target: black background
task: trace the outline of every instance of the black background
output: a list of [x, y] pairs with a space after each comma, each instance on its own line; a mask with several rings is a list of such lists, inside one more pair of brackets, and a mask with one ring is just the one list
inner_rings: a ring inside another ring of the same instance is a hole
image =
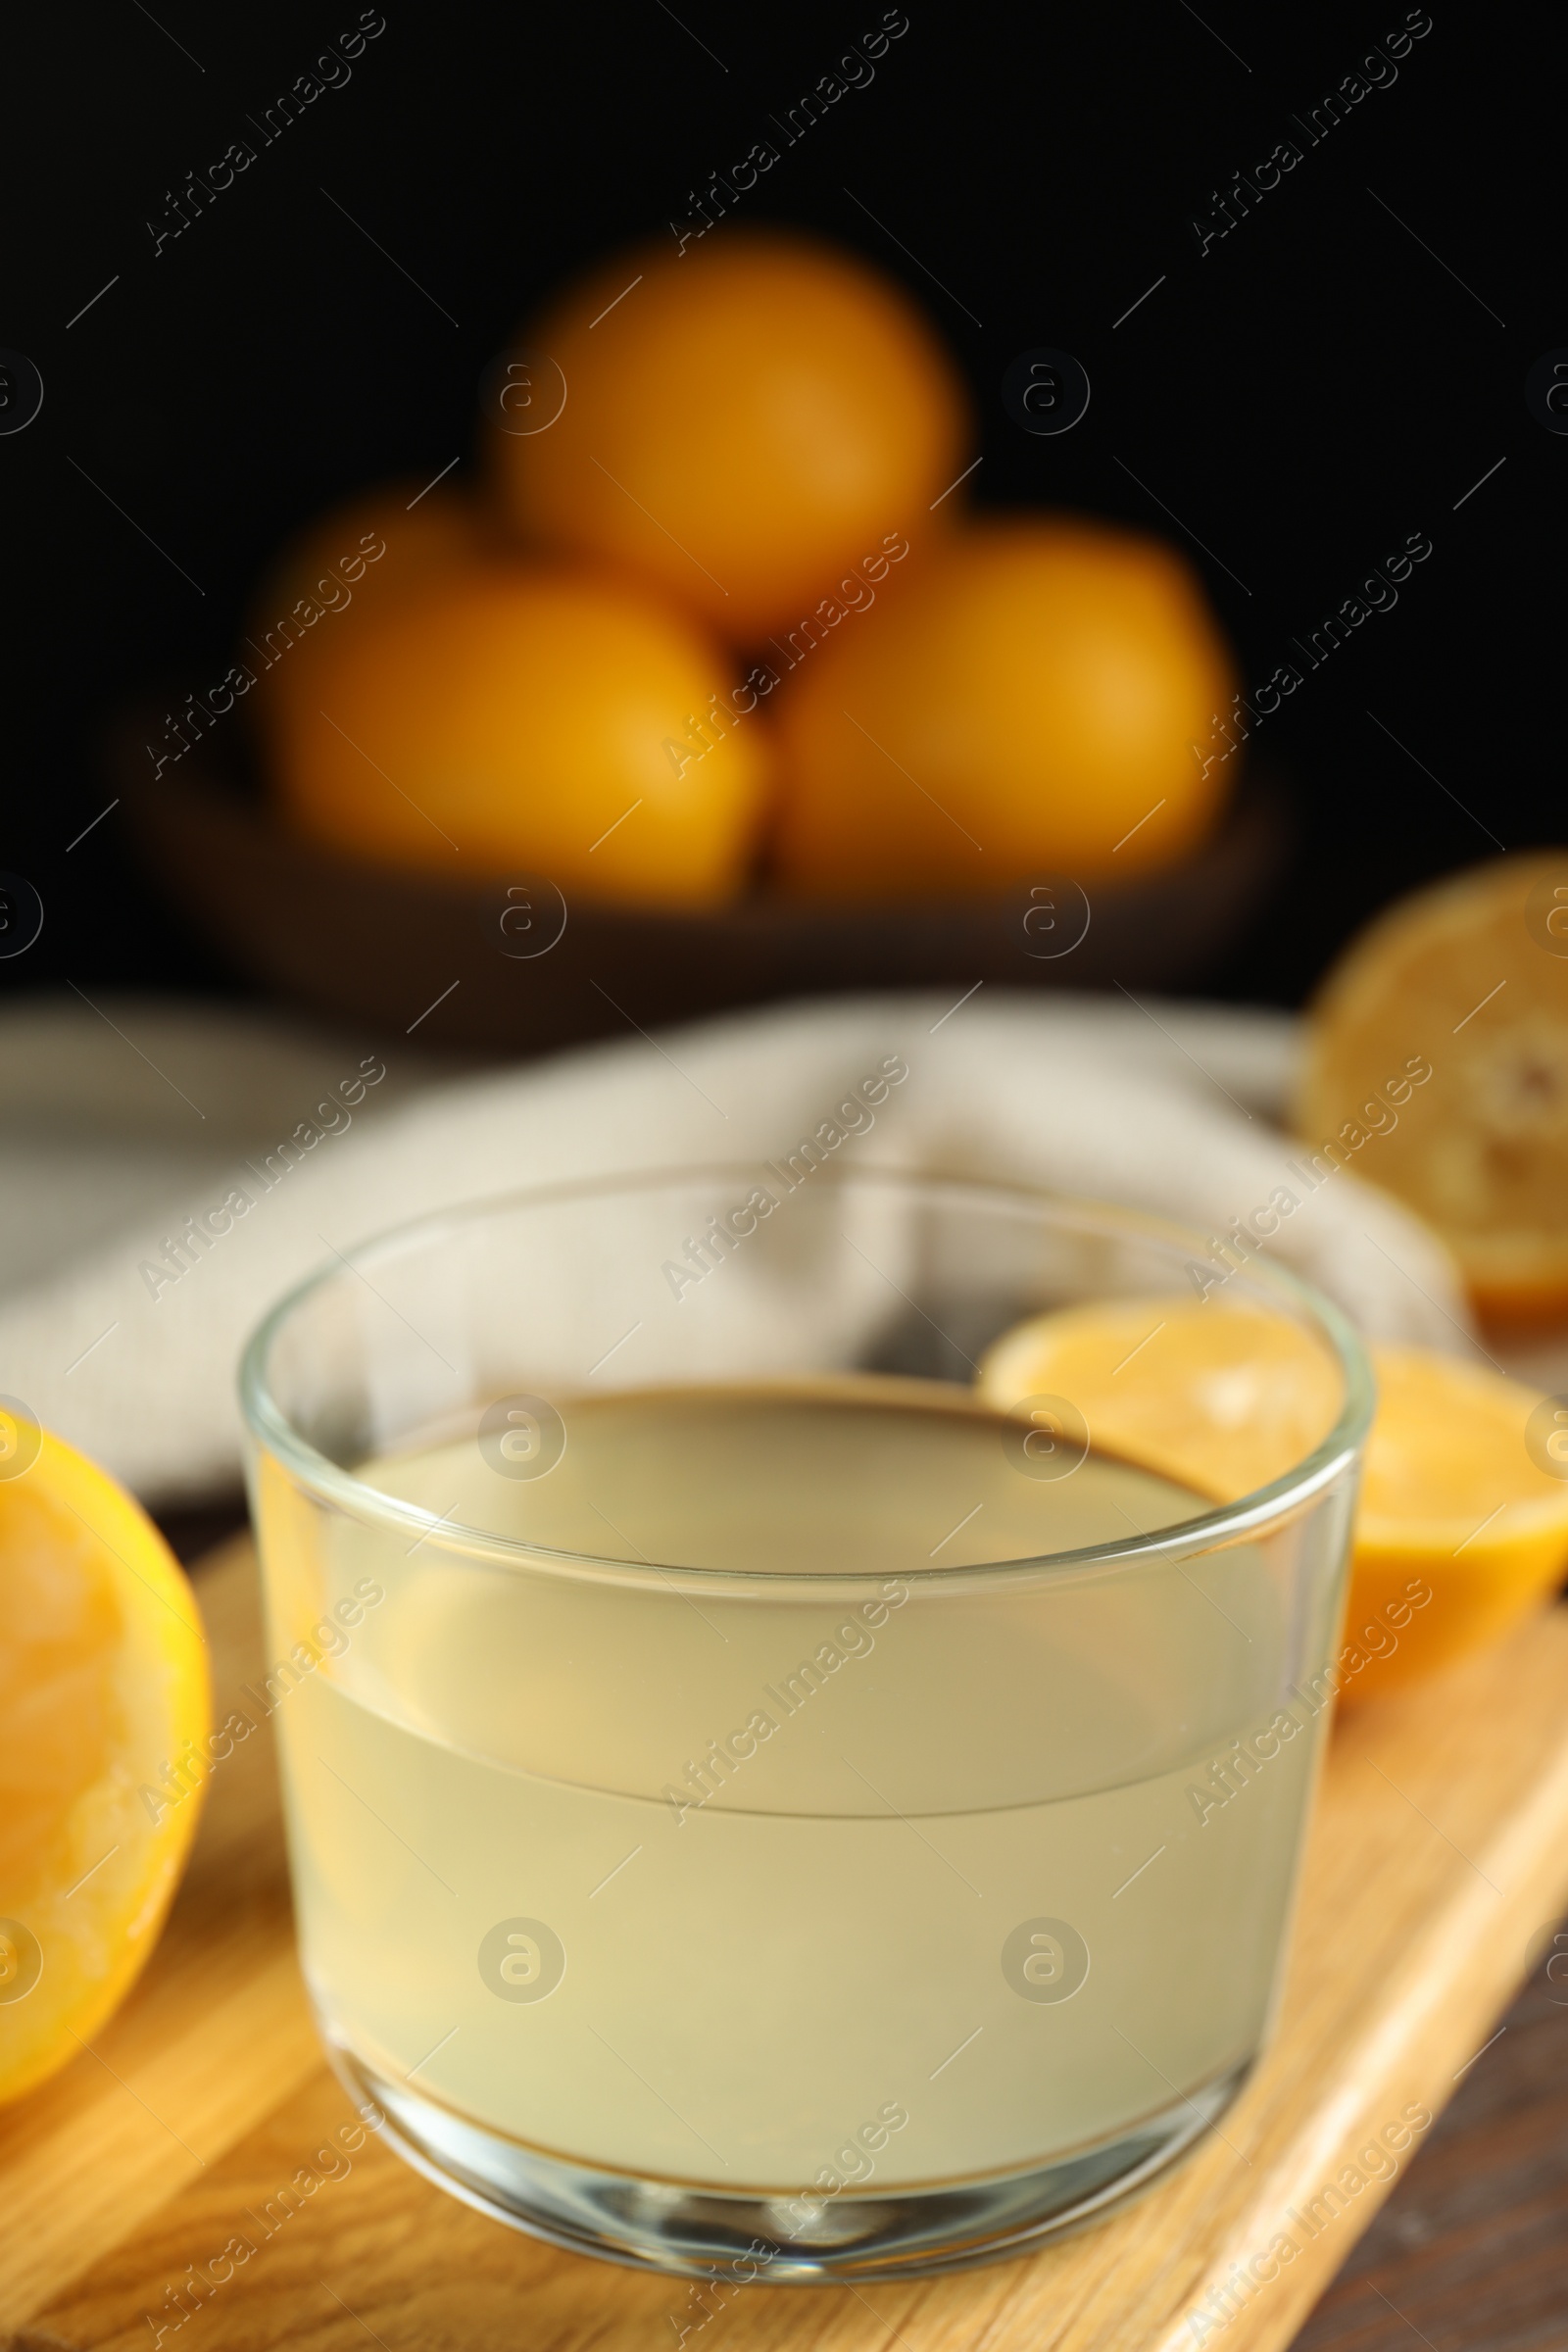
[[[1537, 265], [1542, 227], [1556, 224], [1562, 51], [1540, 14], [1436, 10], [1389, 86], [1373, 90], [1231, 234], [1200, 255], [1189, 224], [1232, 175], [1262, 158], [1406, 16], [1397, 5], [1340, 13], [1166, 0], [1140, 10], [937, 9], [909, 0], [909, 30], [745, 198], [735, 217], [809, 225], [887, 269], [926, 306], [969, 375], [982, 428], [978, 503], [1054, 502], [1173, 533], [1199, 565], [1253, 684], [1413, 531], [1435, 543], [1391, 612], [1369, 618], [1258, 735], [1292, 779], [1302, 838], [1292, 871], [1214, 992], [1297, 1002], [1347, 933], [1394, 893], [1424, 877], [1564, 834], [1557, 712], [1563, 594], [1545, 536], [1560, 508], [1568, 445], [1530, 418], [1522, 388], [1531, 362], [1568, 338], [1559, 269]], [[338, 495], [395, 472], [428, 478], [471, 446], [480, 374], [541, 294], [612, 246], [665, 227], [882, 18], [880, 7], [807, 13], [643, 0], [610, 10], [385, 4], [386, 24], [336, 88], [265, 149], [247, 126], [359, 14], [357, 7], [205, 13], [184, 0], [41, 12], [11, 34], [0, 342], [32, 358], [47, 387], [37, 421], [0, 444], [8, 685], [0, 860], [43, 893], [44, 936], [0, 971], [4, 985], [236, 986], [165, 906], [112, 816], [70, 845], [111, 798], [96, 738], [109, 714], [155, 680], [220, 676], [249, 589], [282, 534]], [[1007, 363], [1042, 344], [1076, 353], [1095, 386], [1087, 417], [1059, 439], [1023, 433], [1000, 400]], [[169, 193], [245, 137], [258, 161], [155, 257]]]

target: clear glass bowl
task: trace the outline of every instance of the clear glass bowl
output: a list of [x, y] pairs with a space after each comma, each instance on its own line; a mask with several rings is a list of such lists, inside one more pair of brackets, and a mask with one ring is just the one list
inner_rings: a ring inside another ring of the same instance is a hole
[[[1104, 2211], [1191, 2145], [1234, 2100], [1268, 2032], [1323, 1728], [1371, 1376], [1335, 1309], [1254, 1256], [1200, 1308], [1258, 1361], [1219, 1400], [1257, 1440], [1281, 1341], [1311, 1357], [1323, 1407], [1305, 1442], [1252, 1447], [1258, 1484], [1219, 1504], [1102, 1446], [1069, 1396], [983, 1410], [972, 1386], [987, 1349], [1022, 1317], [1100, 1301], [1194, 1315], [1199, 1239], [1125, 1211], [1000, 1187], [823, 1162], [680, 1171], [483, 1202], [415, 1223], [334, 1262], [278, 1305], [248, 1348], [243, 1382], [302, 1960], [332, 2063], [411, 2163], [489, 2214], [571, 2248], [666, 2271], [774, 2281], [894, 2277], [999, 2257]], [[1114, 1380], [1145, 1418], [1180, 1410], [1168, 1351], [1139, 1344]]]

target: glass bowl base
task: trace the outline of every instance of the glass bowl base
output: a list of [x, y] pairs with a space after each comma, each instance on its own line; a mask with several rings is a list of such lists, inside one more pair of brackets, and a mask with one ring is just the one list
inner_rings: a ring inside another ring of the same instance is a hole
[[814, 2207], [804, 2194], [738, 2193], [601, 2170], [543, 2152], [478, 2124], [382, 2073], [323, 2033], [331, 2064], [359, 2107], [372, 2102], [386, 2117], [379, 2135], [424, 2177], [492, 2218], [563, 2248], [646, 2270], [731, 2283], [810, 2284], [910, 2278], [1010, 2258], [1102, 2216], [1146, 2187], [1224, 2115], [1251, 2070], [1248, 2061], [1116, 2134], [1034, 2168], [940, 2186], [841, 2192]]

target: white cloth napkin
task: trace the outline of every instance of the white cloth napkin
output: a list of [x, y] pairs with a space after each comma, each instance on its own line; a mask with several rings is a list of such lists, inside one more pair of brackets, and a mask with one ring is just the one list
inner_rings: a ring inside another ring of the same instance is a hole
[[[395, 1043], [331, 1038], [261, 1016], [116, 999], [40, 1003], [0, 1018], [0, 1098], [9, 1107], [0, 1159], [7, 1240], [0, 1260], [0, 1388], [156, 1503], [199, 1496], [234, 1484], [241, 1459], [234, 1367], [246, 1336], [276, 1297], [336, 1251], [422, 1211], [535, 1184], [698, 1162], [781, 1160], [890, 1055], [908, 1072], [835, 1150], [839, 1161], [1022, 1179], [1164, 1214], [1218, 1240], [1275, 1217], [1266, 1249], [1334, 1298], [1369, 1334], [1458, 1347], [1470, 1327], [1448, 1257], [1426, 1227], [1359, 1176], [1375, 1173], [1377, 1139], [1326, 1176], [1280, 1131], [1298, 1033], [1287, 1015], [1117, 999], [1022, 997], [987, 989], [958, 1002], [916, 993], [828, 1001], [723, 1017], [652, 1038], [639, 1034], [535, 1064], [478, 1071]], [[201, 1219], [209, 1239], [194, 1243], [185, 1220]]]

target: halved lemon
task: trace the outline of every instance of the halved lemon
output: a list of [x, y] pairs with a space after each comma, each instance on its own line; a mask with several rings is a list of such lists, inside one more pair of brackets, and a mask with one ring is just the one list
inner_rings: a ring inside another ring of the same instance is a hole
[[1305, 1063], [1294, 1115], [1298, 1130], [1317, 1152], [1338, 1141], [1357, 1151], [1356, 1169], [1403, 1199], [1441, 1232], [1460, 1263], [1478, 1307], [1499, 1317], [1540, 1322], [1568, 1311], [1568, 850], [1505, 858], [1420, 891], [1375, 920], [1335, 966], [1310, 1011]]
[[[1408, 1682], [1499, 1636], [1557, 1586], [1568, 1566], [1568, 1465], [1550, 1402], [1537, 1392], [1486, 1366], [1418, 1348], [1388, 1345], [1370, 1348], [1379, 1386], [1379, 1403], [1367, 1448], [1354, 1538], [1352, 1588], [1346, 1623], [1346, 1696]], [[1404, 1605], [1414, 1606], [1408, 1625], [1399, 1622]]]
[[[1568, 1409], [1487, 1367], [1419, 1348], [1371, 1345], [1380, 1392], [1364, 1459], [1344, 1639], [1336, 1663], [1342, 1699], [1354, 1700], [1423, 1677], [1470, 1649], [1496, 1638], [1551, 1591], [1568, 1566]], [[1327, 1435], [1339, 1411], [1340, 1379], [1326, 1348], [1305, 1330], [1261, 1308], [1175, 1298], [1137, 1298], [1048, 1313], [1021, 1323], [996, 1343], [979, 1368], [979, 1393], [995, 1409], [1008, 1410], [1029, 1396], [1067, 1398], [1084, 1418], [1094, 1446], [1187, 1486], [1205, 1501], [1233, 1500], [1288, 1471]]]
[[98, 1467], [5, 1401], [0, 1402], [0, 2104], [21, 2095], [74, 2058], [123, 1996], [150, 1953], [176, 1885], [200, 1809], [203, 1774], [191, 1753], [210, 1729], [206, 1642], [189, 1585], [158, 1532], [135, 1501]]
[[1002, 1411], [1032, 1396], [1065, 1397], [1085, 1416], [1094, 1446], [1197, 1490], [1205, 1501], [1234, 1500], [1287, 1473], [1327, 1435], [1339, 1414], [1342, 1380], [1330, 1351], [1298, 1324], [1245, 1301], [1201, 1301], [1178, 1295], [1099, 1302], [1037, 1316], [1008, 1331], [988, 1352], [978, 1374], [981, 1397]]

